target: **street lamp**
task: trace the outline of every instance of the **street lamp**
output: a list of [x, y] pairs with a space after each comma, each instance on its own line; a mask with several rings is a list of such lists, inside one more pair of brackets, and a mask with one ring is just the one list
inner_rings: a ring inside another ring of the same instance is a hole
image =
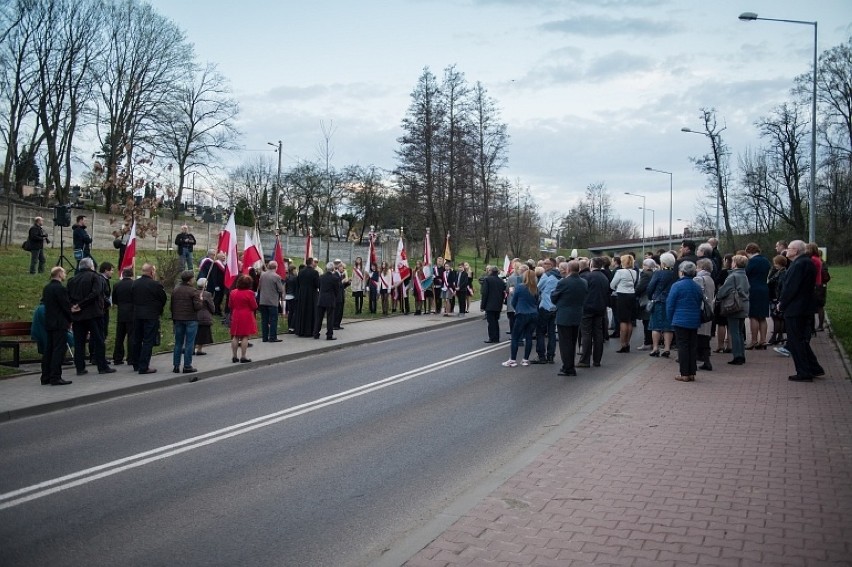
[[640, 209], [652, 212], [652, 231], [651, 229], [652, 236], [652, 240], [654, 239], [655, 235], [655, 210], [650, 208], [646, 208], [641, 206], [638, 208]]
[[813, 25], [814, 36], [812, 91], [812, 122], [811, 145], [811, 161], [809, 203], [809, 242], [816, 242], [815, 228], [816, 224], [816, 170], [817, 166], [816, 157], [817, 129], [817, 95], [818, 65], [818, 22], [783, 19], [761, 18], [754, 12], [744, 12], [739, 15], [740, 21], [753, 21], [757, 20], [809, 25]]
[[646, 198], [644, 195], [636, 194], [630, 192], [626, 192], [623, 194], [642, 198], [644, 204], [639, 208], [643, 210], [642, 219], [642, 251], [643, 257], [645, 252], [645, 222]]
[[716, 196], [716, 209], [715, 232], [715, 238], [719, 241], [720, 233], [720, 199], [723, 188], [719, 157], [719, 151], [721, 144], [717, 134], [697, 131], [691, 129], [686, 126], [680, 129], [682, 132], [698, 134], [710, 138], [716, 166], [717, 183]]
[[282, 152], [282, 141], [279, 140], [277, 144], [266, 142], [270, 145], [277, 148], [278, 158], [277, 176], [276, 185], [274, 211], [276, 236], [279, 232], [280, 227], [279, 224], [279, 207], [281, 184], [281, 174]]
[[672, 248], [673, 244], [672, 237], [672, 220], [673, 198], [673, 173], [666, 171], [653, 168], [649, 167], [645, 167], [645, 170], [669, 175], [670, 179], [670, 197], [669, 220], [669, 248]]

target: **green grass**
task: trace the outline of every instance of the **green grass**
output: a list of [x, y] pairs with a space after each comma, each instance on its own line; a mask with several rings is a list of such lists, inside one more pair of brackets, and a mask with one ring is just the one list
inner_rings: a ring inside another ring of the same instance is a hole
[[831, 322], [832, 331], [844, 348], [847, 354], [852, 354], [852, 266], [828, 266], [832, 277], [827, 288], [827, 297], [826, 312]]

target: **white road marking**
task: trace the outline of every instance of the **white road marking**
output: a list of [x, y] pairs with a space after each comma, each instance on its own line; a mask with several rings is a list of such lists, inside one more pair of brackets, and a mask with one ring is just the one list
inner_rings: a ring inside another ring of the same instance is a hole
[[0, 510], [9, 508], [62, 491], [85, 484], [198, 448], [215, 443], [268, 426], [398, 384], [402, 383], [440, 368], [454, 365], [503, 348], [510, 343], [504, 342], [459, 355], [342, 392], [259, 417], [177, 442], [106, 463], [6, 493], [0, 495]]

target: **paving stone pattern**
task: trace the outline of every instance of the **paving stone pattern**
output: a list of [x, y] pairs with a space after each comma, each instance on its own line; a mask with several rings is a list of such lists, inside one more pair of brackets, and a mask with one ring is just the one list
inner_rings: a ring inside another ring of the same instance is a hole
[[676, 362], [659, 358], [566, 436], [515, 475], [406, 563], [413, 567], [464, 565], [531, 565], [538, 566], [605, 565], [653, 566], [680, 565], [852, 565], [852, 388], [835, 347], [822, 333], [813, 343], [828, 378], [811, 383], [793, 383], [786, 378], [793, 373], [792, 361], [769, 351], [747, 352], [748, 364], [736, 368], [726, 364], [728, 355], [713, 355], [714, 372], [701, 372], [694, 383], [675, 382]]

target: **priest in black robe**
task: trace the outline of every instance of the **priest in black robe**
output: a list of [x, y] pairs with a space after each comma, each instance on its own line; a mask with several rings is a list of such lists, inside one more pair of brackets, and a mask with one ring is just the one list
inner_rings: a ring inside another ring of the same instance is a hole
[[319, 275], [315, 267], [315, 262], [313, 258], [308, 258], [304, 269], [300, 271], [297, 277], [297, 285], [298, 291], [295, 316], [295, 334], [301, 337], [312, 337], [313, 335], [318, 295], [319, 283]]

